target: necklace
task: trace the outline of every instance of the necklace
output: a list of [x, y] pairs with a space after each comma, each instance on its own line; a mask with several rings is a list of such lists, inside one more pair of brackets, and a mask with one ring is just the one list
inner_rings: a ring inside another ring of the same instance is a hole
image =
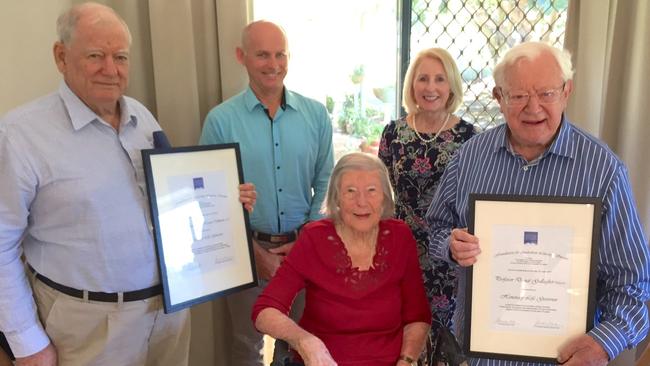
[[418, 137], [425, 143], [429, 143], [435, 141], [446, 126], [450, 118], [451, 113], [448, 113], [444, 123], [442, 125], [434, 136], [430, 139], [426, 139], [421, 136], [417, 129], [416, 124], [416, 116], [413, 117], [413, 129]]

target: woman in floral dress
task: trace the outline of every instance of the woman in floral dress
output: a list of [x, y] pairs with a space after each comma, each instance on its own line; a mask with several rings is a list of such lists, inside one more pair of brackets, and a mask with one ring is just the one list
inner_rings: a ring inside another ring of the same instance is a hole
[[413, 59], [406, 73], [403, 91], [403, 105], [408, 115], [390, 123], [383, 131], [378, 155], [387, 166], [395, 193], [396, 217], [405, 221], [411, 228], [417, 242], [420, 265], [423, 272], [424, 282], [433, 317], [431, 332], [433, 339], [441, 325], [453, 329], [452, 319], [455, 306], [456, 282], [456, 270], [444, 262], [430, 259], [428, 253], [428, 233], [425, 215], [446, 166], [457, 149], [466, 141], [479, 132], [472, 124], [453, 115], [462, 102], [462, 82], [457, 66], [448, 52], [439, 48], [431, 48], [422, 51]]

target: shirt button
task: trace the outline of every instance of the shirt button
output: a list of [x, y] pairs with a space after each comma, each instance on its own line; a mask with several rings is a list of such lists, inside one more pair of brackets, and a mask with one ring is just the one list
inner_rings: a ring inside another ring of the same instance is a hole
[[525, 171], [527, 171], [529, 167], [528, 166], [524, 166], [523, 169]]
[[276, 169], [279, 170], [280, 168], [280, 166], [277, 166]]
[[275, 146], [279, 146], [279, 143], [275, 143]]
[[282, 192], [283, 190], [281, 188], [277, 191]]
[[284, 214], [283, 210], [281, 213], [280, 211], [280, 215], [284, 215]]

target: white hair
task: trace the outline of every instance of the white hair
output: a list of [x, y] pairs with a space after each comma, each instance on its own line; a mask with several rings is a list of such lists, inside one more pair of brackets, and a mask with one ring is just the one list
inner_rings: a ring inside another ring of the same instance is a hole
[[90, 8], [97, 8], [106, 10], [113, 14], [123, 26], [126, 32], [128, 40], [128, 44], [130, 45], [132, 41], [132, 37], [128, 26], [121, 16], [113, 9], [104, 5], [92, 2], [87, 2], [80, 4], [74, 5], [64, 12], [58, 17], [56, 25], [58, 38], [60, 42], [67, 46], [70, 44], [77, 26], [79, 20], [84, 13], [84, 11]]
[[493, 73], [496, 86], [503, 86], [505, 82], [505, 73], [507, 68], [511, 66], [517, 61], [521, 59], [533, 60], [545, 52], [549, 53], [553, 56], [561, 70], [563, 81], [567, 81], [572, 79], [574, 72], [572, 66], [571, 53], [564, 49], [560, 49], [543, 42], [525, 42], [511, 48], [503, 57], [494, 68]]
[[322, 205], [321, 212], [325, 214], [337, 222], [341, 220], [338, 210], [340, 197], [340, 182], [344, 173], [351, 171], [376, 171], [379, 175], [384, 197], [382, 218], [389, 218], [393, 217], [394, 211], [394, 201], [392, 189], [386, 166], [376, 155], [360, 152], [354, 152], [343, 156], [337, 163], [332, 171], [329, 182], [325, 199]]

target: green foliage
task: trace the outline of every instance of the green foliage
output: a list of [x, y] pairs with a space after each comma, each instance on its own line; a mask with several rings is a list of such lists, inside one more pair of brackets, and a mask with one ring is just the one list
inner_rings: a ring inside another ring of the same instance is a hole
[[342, 110], [337, 121], [338, 126], [341, 131], [345, 133], [351, 133], [348, 130], [348, 123], [358, 114], [355, 107], [354, 96], [351, 94], [347, 94], [344, 101], [342, 106]]
[[326, 96], [326, 105], [325, 103], [326, 109], [330, 115], [332, 114], [334, 109], [335, 105], [334, 99], [330, 96]]
[[354, 68], [353, 72], [349, 76], [353, 84], [359, 84], [363, 81], [365, 74], [365, 72], [364, 65], [358, 65], [358, 66]]
[[[384, 127], [381, 123], [366, 116], [357, 116], [352, 122], [352, 129], [351, 134], [363, 138], [367, 141], [378, 141], [380, 138]], [[365, 111], [372, 113], [370, 107]]]
[[355, 104], [355, 97], [351, 94], [347, 94], [343, 103], [341, 112], [337, 121], [339, 128], [344, 132], [354, 136], [366, 139], [368, 141], [378, 141], [381, 136], [384, 127], [380, 121], [383, 119], [383, 113], [377, 109], [371, 108], [366, 108], [364, 112], [360, 113]]

